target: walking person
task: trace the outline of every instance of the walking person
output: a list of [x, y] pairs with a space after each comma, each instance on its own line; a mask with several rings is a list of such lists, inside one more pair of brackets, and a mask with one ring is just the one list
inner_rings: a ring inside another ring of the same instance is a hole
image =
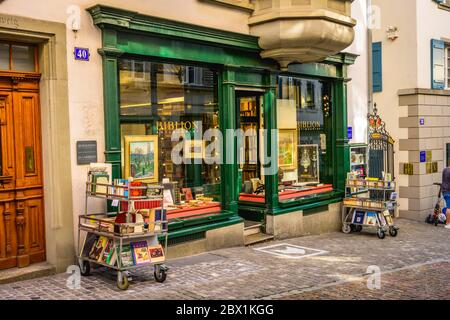
[[450, 229], [450, 221], [448, 212], [450, 212], [449, 207], [450, 209], [450, 166], [446, 167], [443, 171], [442, 178], [442, 194], [446, 203], [445, 213], [446, 215], [446, 224], [445, 228]]

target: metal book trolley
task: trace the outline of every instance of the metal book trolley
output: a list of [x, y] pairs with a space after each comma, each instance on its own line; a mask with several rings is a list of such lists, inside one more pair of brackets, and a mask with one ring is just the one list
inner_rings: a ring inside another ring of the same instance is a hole
[[379, 238], [383, 240], [388, 232], [392, 237], [396, 237], [399, 229], [394, 223], [393, 218], [395, 210], [398, 206], [396, 199], [395, 182], [391, 181], [375, 180], [360, 179], [347, 179], [346, 184], [346, 197], [344, 200], [342, 210], [342, 231], [347, 234], [354, 232], [361, 232], [364, 228], [371, 229], [375, 229]]
[[[164, 210], [164, 187], [159, 185], [142, 184], [142, 186], [122, 185], [92, 182], [88, 173], [88, 180], [86, 187], [85, 214], [79, 216], [78, 233], [78, 259], [82, 276], [90, 275], [91, 263], [112, 269], [117, 271], [117, 285], [119, 289], [126, 290], [129, 286], [130, 270], [143, 267], [153, 266], [155, 279], [158, 283], [165, 281], [168, 269], [164, 264], [167, 252], [168, 230], [168, 222]], [[159, 238], [164, 238], [164, 250], [155, 263], [149, 253], [150, 261], [142, 264], [125, 266], [122, 260], [123, 247], [141, 241], [146, 241], [149, 246], [160, 246]], [[112, 250], [116, 250], [116, 258], [114, 263], [110, 264], [104, 261], [92, 259], [90, 255], [87, 240], [89, 235], [99, 238], [103, 237], [112, 242]], [[91, 197], [113, 201], [113, 206], [117, 205], [118, 211], [111, 214], [105, 213], [88, 214], [88, 201]], [[144, 202], [152, 208], [157, 208], [161, 211], [159, 215], [150, 216], [148, 221], [131, 221], [136, 207], [141, 207]], [[122, 215], [125, 221], [120, 223], [116, 222], [115, 215]], [[85, 238], [80, 238], [83, 231]], [[122, 213], [121, 208], [126, 208]]]

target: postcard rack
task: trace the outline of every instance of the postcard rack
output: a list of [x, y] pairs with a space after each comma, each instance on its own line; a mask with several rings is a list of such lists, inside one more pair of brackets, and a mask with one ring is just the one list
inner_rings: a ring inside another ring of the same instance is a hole
[[[376, 230], [377, 234], [380, 239], [384, 239], [388, 232], [392, 237], [396, 237], [399, 229], [394, 223], [393, 218], [395, 210], [398, 206], [396, 199], [395, 182], [371, 179], [365, 179], [359, 178], [357, 179], [347, 179], [346, 184], [346, 197], [343, 202], [342, 213], [342, 231], [347, 234], [354, 232], [361, 232], [364, 228]], [[356, 188], [358, 192], [353, 192]]]
[[[78, 261], [82, 276], [90, 275], [91, 264], [106, 267], [117, 271], [117, 285], [119, 289], [126, 290], [129, 286], [130, 270], [143, 267], [154, 267], [154, 277], [157, 282], [165, 282], [168, 269], [164, 263], [167, 251], [168, 231], [168, 222], [165, 214], [163, 200], [164, 186], [144, 184], [137, 186], [90, 182], [89, 174], [86, 186], [85, 214], [79, 216], [78, 231]], [[149, 259], [148, 263], [125, 265], [122, 256], [125, 246], [131, 247], [131, 243], [146, 242], [149, 246], [158, 246], [163, 249], [162, 256], [158, 259]], [[94, 259], [89, 255], [88, 237], [105, 238], [111, 245], [110, 250], [115, 250], [116, 258], [114, 264]], [[118, 211], [110, 214], [106, 213], [88, 214], [88, 201], [93, 198], [97, 198], [112, 201], [112, 206], [117, 206]], [[159, 216], [153, 213], [147, 221], [134, 221], [133, 216], [136, 217], [135, 203], [144, 202], [151, 204], [159, 210]], [[126, 212], [120, 212], [122, 202], [128, 203]], [[117, 220], [119, 214], [123, 219], [118, 224]], [[164, 242], [162, 247], [158, 240], [162, 238]], [[81, 238], [82, 233], [86, 236]]]

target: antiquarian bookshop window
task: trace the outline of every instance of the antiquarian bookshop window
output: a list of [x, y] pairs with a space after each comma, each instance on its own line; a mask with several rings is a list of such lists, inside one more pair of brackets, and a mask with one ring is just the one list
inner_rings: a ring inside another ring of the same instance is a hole
[[[217, 98], [217, 72], [207, 68], [125, 59], [121, 59], [119, 63], [121, 133], [122, 147], [122, 177], [154, 183], [162, 183], [172, 194], [165, 201], [169, 208], [168, 217], [182, 218], [190, 215], [185, 212], [190, 212], [194, 215], [200, 213], [208, 213], [220, 211], [220, 186], [221, 182], [220, 171], [220, 164], [206, 164], [205, 157], [215, 156], [206, 154], [209, 145], [215, 138], [202, 139], [204, 134], [208, 129], [219, 130], [219, 114]], [[184, 146], [179, 153], [184, 159], [183, 163], [175, 164], [172, 158], [172, 149], [178, 145]], [[183, 129], [184, 136], [172, 142], [172, 133], [178, 129]], [[215, 149], [211, 152], [221, 152]]]
[[331, 86], [329, 82], [281, 76], [279, 79], [277, 109], [278, 124], [279, 178], [280, 192], [279, 196], [280, 201], [294, 199], [310, 198], [333, 190], [332, 140], [331, 127], [332, 121]]

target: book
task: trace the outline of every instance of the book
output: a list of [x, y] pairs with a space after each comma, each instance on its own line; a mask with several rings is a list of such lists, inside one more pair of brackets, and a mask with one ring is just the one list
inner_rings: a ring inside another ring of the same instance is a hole
[[377, 214], [374, 212], [367, 212], [365, 224], [368, 225], [374, 226], [377, 225]]
[[[90, 176], [91, 183], [92, 183], [91, 187], [91, 192], [95, 194], [107, 194], [108, 188], [109, 180], [109, 176], [107, 173], [101, 172], [92, 172]], [[104, 185], [96, 185], [98, 184], [106, 184]]]
[[389, 211], [390, 210], [385, 210], [383, 213], [383, 215], [386, 221], [386, 223], [388, 226], [392, 226], [394, 222], [393, 223], [393, 219]]
[[164, 251], [161, 245], [156, 245], [158, 246], [150, 246], [148, 249], [148, 250], [150, 257], [150, 261], [153, 263], [157, 263], [166, 261], [165, 260]]
[[100, 236], [93, 246], [89, 254], [89, 258], [93, 260], [101, 261], [102, 256], [103, 252], [106, 247], [108, 240], [106, 237], [102, 236]]
[[387, 225], [387, 222], [383, 214], [381, 212], [379, 215], [378, 213], [378, 218], [380, 225], [384, 227], [385, 226]]
[[105, 263], [109, 264], [110, 257], [113, 251], [114, 244], [112, 239], [108, 239], [106, 243], [105, 247], [99, 261]]
[[92, 233], [88, 232], [85, 237], [84, 239], [82, 253], [80, 254], [84, 257], [89, 257], [91, 250], [98, 239], [98, 236]]
[[112, 266], [114, 266], [116, 264], [117, 260], [117, 250], [114, 250], [113, 248], [112, 253], [109, 257], [107, 261], [108, 264]]
[[137, 242], [133, 242], [131, 243], [133, 259], [134, 260], [134, 264], [138, 266], [150, 262], [150, 257], [148, 249], [148, 246], [146, 241], [141, 241]]
[[353, 218], [353, 223], [356, 224], [364, 224], [365, 214], [365, 212], [363, 211], [355, 211]]
[[134, 264], [132, 253], [131, 245], [127, 244], [129, 245], [123, 245], [119, 256], [119, 252], [120, 248], [117, 248], [117, 256], [119, 260], [120, 258], [121, 266], [122, 268], [127, 267], [133, 266]]
[[155, 209], [155, 231], [162, 231], [161, 228], [165, 230], [167, 229], [167, 223], [160, 223], [167, 220], [167, 210], [165, 209], [163, 210], [159, 209]]

